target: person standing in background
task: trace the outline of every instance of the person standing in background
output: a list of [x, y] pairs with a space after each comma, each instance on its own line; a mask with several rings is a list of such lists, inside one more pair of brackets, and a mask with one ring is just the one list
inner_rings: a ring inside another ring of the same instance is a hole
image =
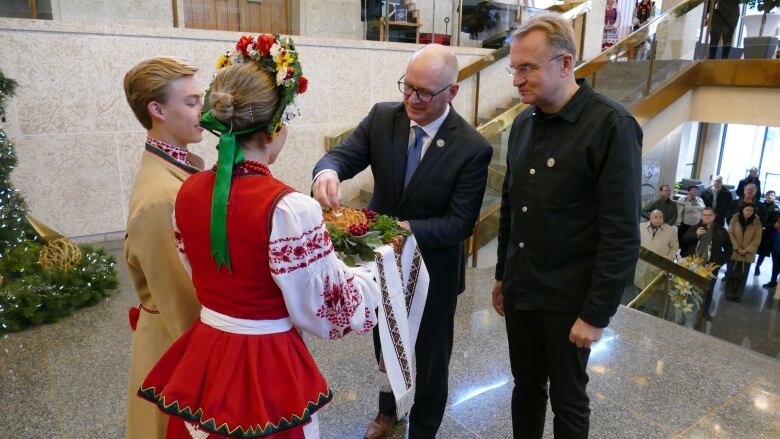
[[726, 300], [740, 302], [744, 291], [750, 267], [755, 257], [761, 238], [761, 222], [752, 205], [746, 203], [741, 210], [732, 217], [729, 227], [729, 234], [733, 250], [727, 269], [725, 290]]
[[712, 182], [712, 186], [705, 190], [702, 197], [706, 207], [712, 208], [715, 214], [715, 221], [723, 227], [730, 214], [731, 206], [733, 201], [733, 197], [730, 191], [723, 186], [723, 176], [716, 176]]
[[[681, 243], [683, 235], [687, 232], [689, 228], [698, 224], [701, 219], [701, 213], [705, 205], [702, 199], [697, 196], [698, 190], [697, 186], [692, 185], [688, 189], [688, 193], [686, 197], [676, 202], [682, 206], [681, 221], [678, 231], [678, 239]], [[687, 250], [682, 253], [683, 257], [688, 256]]]
[[747, 183], [744, 188], [743, 196], [734, 200], [731, 205], [730, 215], [727, 219], [727, 223], [736, 214], [740, 212], [745, 205], [750, 205], [757, 206], [759, 203], [757, 188], [756, 184], [752, 183]]
[[642, 217], [648, 220], [650, 219], [650, 215], [653, 210], [660, 210], [663, 214], [665, 224], [673, 226], [677, 223], [678, 213], [678, 204], [671, 200], [671, 187], [668, 185], [661, 185], [659, 192], [659, 198], [648, 204], [642, 208]]
[[771, 190], [766, 192], [764, 201], [758, 205], [758, 214], [762, 224], [762, 236], [761, 243], [758, 250], [758, 257], [754, 273], [755, 276], [760, 275], [760, 268], [766, 256], [771, 256], [774, 245], [774, 235], [775, 233], [774, 224], [778, 215], [778, 207], [775, 202], [776, 198], [775, 191]]
[[618, 42], [619, 13], [616, 4], [617, 0], [607, 0], [605, 12], [605, 21], [603, 33], [602, 51], [612, 46]]
[[[644, 222], [639, 225], [641, 247], [645, 248], [670, 260], [675, 260], [679, 249], [677, 227], [666, 225], [663, 220], [663, 213], [659, 210], [651, 211], [650, 222]], [[661, 271], [657, 268], [646, 262], [640, 259], [637, 262], [634, 279], [634, 285], [643, 290]]]
[[758, 177], [758, 171], [756, 167], [751, 167], [749, 170], [749, 175], [743, 179], [739, 181], [736, 191], [737, 198], [744, 198], [745, 194], [744, 193], [745, 188], [750, 184], [755, 184], [755, 190], [754, 194], [761, 194], [761, 185], [760, 181]]
[[701, 214], [701, 220], [697, 226], [689, 229], [683, 237], [681, 246], [687, 249], [687, 254], [695, 255], [701, 258], [704, 264], [715, 263], [718, 267], [712, 271], [713, 276], [710, 286], [706, 293], [703, 305], [703, 317], [708, 320], [712, 319], [709, 311], [719, 270], [727, 263], [732, 253], [732, 247], [729, 235], [725, 228], [714, 220], [716, 215], [711, 207], [705, 207]]
[[636, 4], [634, 10], [632, 21], [632, 32], [637, 30], [646, 24], [649, 19], [655, 16], [656, 12], [655, 2], [650, 0], [639, 0]]
[[709, 53], [709, 58], [714, 60], [717, 56], [717, 51], [718, 47], [722, 42], [722, 59], [728, 59], [733, 40], [733, 35], [739, 19], [740, 14], [739, 7], [739, 0], [715, 0], [715, 5], [710, 28]]

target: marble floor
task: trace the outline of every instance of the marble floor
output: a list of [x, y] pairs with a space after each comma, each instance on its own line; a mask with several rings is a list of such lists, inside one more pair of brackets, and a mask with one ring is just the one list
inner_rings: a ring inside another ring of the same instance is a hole
[[[756, 345], [744, 346], [742, 333], [718, 324], [722, 320], [777, 331], [774, 315], [764, 318], [728, 318], [727, 304], [719, 305], [709, 333], [728, 339], [726, 332], [736, 332], [728, 342], [656, 318], [645, 313], [621, 307], [604, 338], [594, 347], [589, 365], [591, 408], [591, 438], [780, 438], [780, 361], [752, 350]], [[0, 337], [0, 438], [123, 438], [130, 328], [127, 322], [127, 309], [136, 303], [126, 273], [120, 263], [120, 288], [108, 299], [61, 322]], [[477, 268], [467, 271], [467, 290], [459, 299], [455, 331], [455, 342], [450, 371], [450, 397], [439, 438], [511, 438], [509, 403], [512, 388], [503, 322], [492, 310], [489, 299], [493, 270], [488, 251]], [[352, 335], [338, 342], [308, 339], [310, 349], [335, 392], [334, 402], [321, 411], [322, 438], [359, 438], [375, 412], [374, 371], [371, 340]], [[121, 241], [104, 244], [114, 254], [121, 255]], [[392, 438], [404, 437], [403, 423], [394, 430]], [[552, 415], [548, 415], [546, 437], [552, 437]], [[741, 305], [752, 306], [746, 298]]]

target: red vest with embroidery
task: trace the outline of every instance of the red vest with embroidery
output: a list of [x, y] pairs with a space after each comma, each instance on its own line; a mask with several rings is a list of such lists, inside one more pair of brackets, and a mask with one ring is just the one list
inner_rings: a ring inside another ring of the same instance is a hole
[[216, 172], [205, 171], [194, 175], [185, 181], [178, 194], [175, 209], [176, 222], [180, 231], [186, 254], [192, 267], [192, 275], [198, 298], [202, 305], [220, 313], [238, 318], [258, 320], [283, 318], [288, 316], [282, 293], [270, 274], [268, 251], [271, 223], [274, 207], [284, 195], [294, 190], [270, 176], [254, 174], [233, 177], [229, 198], [226, 229], [231, 265], [230, 271], [224, 266], [218, 271], [215, 261], [211, 256], [210, 227], [212, 195]]

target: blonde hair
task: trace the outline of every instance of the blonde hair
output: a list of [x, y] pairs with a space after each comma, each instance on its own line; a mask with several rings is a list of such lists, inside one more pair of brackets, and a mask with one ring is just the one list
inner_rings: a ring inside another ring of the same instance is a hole
[[211, 114], [217, 119], [235, 131], [257, 126], [263, 126], [269, 123], [279, 103], [279, 94], [274, 74], [261, 68], [256, 61], [232, 65], [218, 71], [211, 85], [211, 89], [208, 100]]
[[516, 41], [531, 32], [537, 30], [541, 30], [546, 34], [549, 47], [563, 51], [565, 53], [569, 53], [576, 59], [576, 48], [574, 32], [571, 23], [560, 14], [552, 13], [540, 13], [523, 22], [517, 30], [512, 35], [512, 41]]
[[152, 129], [152, 120], [147, 108], [149, 102], [156, 101], [164, 104], [168, 98], [167, 93], [170, 82], [186, 76], [194, 75], [199, 70], [185, 61], [174, 57], [154, 57], [141, 62], [128, 71], [124, 78], [124, 88], [127, 101], [140, 123], [147, 129]]

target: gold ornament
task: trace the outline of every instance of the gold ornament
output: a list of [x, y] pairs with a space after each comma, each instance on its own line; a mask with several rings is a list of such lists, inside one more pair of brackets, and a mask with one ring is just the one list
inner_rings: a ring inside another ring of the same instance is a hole
[[41, 222], [30, 215], [26, 215], [27, 220], [39, 235], [42, 238], [47, 242], [62, 238], [65, 238], [62, 234], [50, 228]]
[[80, 262], [82, 257], [80, 248], [77, 244], [64, 238], [60, 238], [50, 241], [41, 251], [39, 257], [39, 263], [45, 268], [50, 269], [55, 268], [64, 271], [69, 271], [77, 267]]

